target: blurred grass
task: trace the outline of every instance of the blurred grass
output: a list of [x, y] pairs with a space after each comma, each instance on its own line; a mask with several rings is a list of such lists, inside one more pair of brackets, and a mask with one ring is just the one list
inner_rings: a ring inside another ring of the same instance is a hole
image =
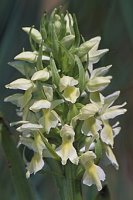
[[[112, 167], [106, 168], [107, 177], [111, 194], [112, 200], [133, 200], [133, 174], [132, 170], [133, 166], [133, 138], [132, 134], [133, 128], [133, 97], [132, 93], [133, 87], [133, 79], [132, 77], [133, 71], [133, 1], [131, 0], [94, 0], [86, 0], [82, 1], [78, 0], [69, 0], [65, 1], [59, 1], [62, 3], [66, 2], [65, 6], [67, 5], [69, 11], [76, 14], [82, 35], [87, 39], [98, 35], [102, 36], [101, 48], [108, 48], [111, 50], [100, 63], [100, 65], [114, 64], [111, 70], [113, 77], [112, 85], [107, 88], [106, 93], [109, 93], [119, 89], [122, 91], [121, 95], [120, 102], [127, 101], [128, 113], [122, 117], [121, 124], [122, 122], [122, 131], [116, 140], [115, 149], [114, 149], [120, 164], [120, 169], [117, 173]], [[1, 0], [0, 13], [0, 90], [1, 94], [0, 101], [0, 109], [7, 121], [12, 121], [15, 119], [14, 110], [15, 107], [10, 104], [4, 104], [2, 99], [8, 95], [9, 91], [4, 89], [4, 85], [19, 76], [18, 72], [7, 65], [8, 62], [12, 60], [15, 55], [21, 51], [24, 46], [28, 51], [28, 40], [25, 34], [21, 31], [21, 27], [36, 24], [34, 25], [38, 26], [42, 1], [44, 0], [28, 0], [30, 1], [22, 0]], [[2, 171], [0, 181], [0, 200], [12, 200], [16, 199], [14, 189], [8, 167], [7, 161], [0, 146], [0, 170]], [[47, 176], [44, 178], [39, 174], [31, 178], [37, 193], [37, 199], [56, 200], [56, 195], [55, 186], [51, 176]], [[94, 197], [93, 187], [91, 188], [84, 187], [86, 196], [90, 200], [91, 196]], [[16, 137], [15, 132], [11, 137]]]

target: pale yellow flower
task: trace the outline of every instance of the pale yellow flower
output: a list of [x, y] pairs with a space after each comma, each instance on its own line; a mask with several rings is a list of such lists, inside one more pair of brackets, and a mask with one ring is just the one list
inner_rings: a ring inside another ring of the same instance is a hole
[[77, 99], [80, 95], [80, 93], [79, 88], [78, 88], [74, 86], [78, 84], [78, 81], [72, 77], [67, 76], [63, 76], [60, 80], [59, 87], [61, 92], [63, 92], [63, 96], [65, 99], [66, 100], [72, 103], [75, 103]]
[[94, 160], [96, 157], [96, 155], [91, 151], [87, 151], [87, 152], [81, 155], [80, 158], [81, 163], [84, 167], [85, 168], [85, 172], [83, 176], [83, 184], [90, 186], [93, 184], [94, 184], [98, 187], [97, 188], [99, 192], [102, 188], [101, 180], [102, 181], [106, 180], [105, 179], [105, 174], [101, 167], [98, 166], [94, 164]]
[[68, 159], [72, 162], [72, 163], [77, 165], [79, 160], [78, 157], [76, 150], [73, 145], [75, 133], [72, 127], [66, 124], [62, 127], [60, 134], [62, 138], [62, 144], [56, 149], [56, 153], [60, 156], [62, 160], [62, 164], [64, 165], [66, 164]]

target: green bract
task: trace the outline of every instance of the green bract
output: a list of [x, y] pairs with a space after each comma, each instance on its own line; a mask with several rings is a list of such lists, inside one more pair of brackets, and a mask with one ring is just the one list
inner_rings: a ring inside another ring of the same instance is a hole
[[[98, 190], [102, 190], [102, 185], [101, 181], [105, 181], [105, 174], [103, 170], [99, 165], [103, 153], [109, 161], [118, 169], [118, 164], [112, 150], [114, 143], [114, 139], [120, 130], [119, 123], [112, 126], [111, 120], [127, 111], [123, 107], [125, 104], [113, 106], [114, 101], [117, 99], [120, 93], [119, 91], [105, 97], [102, 92], [111, 82], [112, 76], [106, 75], [110, 69], [111, 65], [98, 68], [95, 67], [95, 62], [96, 64], [109, 49], [98, 50], [101, 37], [98, 36], [86, 41], [80, 36], [75, 16], [68, 13], [63, 14], [60, 9], [55, 9], [49, 17], [45, 14], [42, 18], [39, 31], [32, 27], [24, 27], [23, 30], [28, 34], [31, 46], [31, 49], [18, 54], [15, 58], [16, 61], [9, 63], [25, 76], [16, 80], [6, 85], [6, 88], [12, 89], [23, 90], [20, 92], [5, 98], [5, 102], [11, 102], [17, 106], [17, 113], [21, 119], [20, 121], [11, 123], [11, 125], [19, 126], [16, 130], [20, 133], [20, 137], [18, 145], [23, 145], [27, 172], [25, 176], [29, 177], [33, 172], [34, 174], [43, 168], [45, 162], [47, 162], [47, 157], [49, 157], [55, 162], [59, 161], [59, 165], [64, 165], [60, 170], [65, 170], [67, 166], [72, 165], [76, 171], [74, 179], [78, 176], [78, 171], [80, 168], [83, 179], [83, 183], [89, 186], [96, 184]], [[27, 162], [25, 147], [33, 151], [31, 160]], [[54, 169], [56, 175], [56, 166]]]

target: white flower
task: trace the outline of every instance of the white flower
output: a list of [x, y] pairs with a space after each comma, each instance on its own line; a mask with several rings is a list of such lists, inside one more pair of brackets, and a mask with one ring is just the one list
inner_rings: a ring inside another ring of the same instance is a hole
[[101, 107], [100, 109], [99, 107], [99, 114], [102, 120], [105, 120], [112, 119], [122, 114], [123, 114], [128, 110], [121, 108], [124, 107], [126, 104], [126, 102], [120, 105], [118, 105], [112, 106], [112, 105], [114, 102], [118, 97], [120, 93], [121, 92], [117, 91], [112, 94], [105, 97], [102, 94], [101, 96], [103, 100], [102, 101], [104, 102], [102, 106]]
[[67, 87], [64, 91], [63, 96], [65, 99], [66, 100], [72, 102], [70, 103], [75, 103], [80, 94], [79, 88], [77, 88], [73, 86], [71, 87]]
[[46, 96], [48, 100], [48, 101], [52, 101], [53, 99], [53, 88], [51, 86], [43, 85], [43, 89]]
[[83, 133], [84, 134], [88, 136], [95, 136], [95, 138], [99, 137], [99, 135], [98, 131], [102, 129], [102, 125], [101, 127], [102, 124], [100, 120], [93, 118], [95, 117], [91, 117], [85, 120], [84, 121], [82, 127], [82, 129], [81, 129]]
[[71, 27], [73, 27], [73, 19], [71, 14], [69, 13], [70, 14], [66, 14], [64, 18], [66, 22], [66, 32], [70, 34], [72, 34], [72, 30]]
[[62, 144], [56, 149], [56, 153], [61, 157], [62, 161], [62, 165], [66, 165], [68, 158], [72, 163], [77, 165], [79, 160], [78, 157], [76, 150], [73, 145], [75, 133], [72, 127], [66, 124], [62, 127], [60, 134], [62, 138]]
[[27, 33], [31, 35], [31, 37], [35, 42], [40, 43], [41, 43], [42, 39], [41, 33], [36, 29], [31, 27], [23, 27], [22, 30], [23, 30]]
[[112, 150], [113, 149], [109, 148], [111, 147], [105, 144], [104, 145], [104, 150], [107, 157], [112, 165], [118, 170], [119, 169], [119, 165]]
[[29, 131], [36, 131], [43, 128], [43, 126], [39, 124], [28, 123], [24, 123], [24, 124], [17, 128], [16, 130], [20, 132]]
[[[82, 57], [84, 62], [84, 57], [83, 56], [87, 55], [92, 48], [97, 44], [100, 42], [101, 37], [97, 36], [98, 37], [95, 37], [87, 41], [86, 41], [80, 45], [80, 46], [78, 50], [78, 56], [81, 57], [82, 60]], [[85, 56], [86, 60], [87, 60], [87, 59]]]
[[39, 123], [42, 124], [42, 125], [44, 128], [47, 134], [48, 133], [49, 133], [51, 128], [53, 128], [57, 127], [59, 122], [60, 122], [60, 119], [58, 115], [54, 110], [46, 109], [44, 111], [44, 115], [39, 119]]
[[113, 132], [112, 128], [108, 122], [109, 121], [103, 121], [103, 125], [104, 125], [103, 129], [101, 131], [101, 138], [103, 142], [107, 144], [112, 146], [113, 148], [114, 141]]
[[42, 155], [43, 150], [47, 148], [46, 147], [41, 138], [40, 134], [36, 132], [34, 135], [34, 139], [30, 137], [28, 137], [20, 136], [19, 142], [18, 145], [19, 146], [22, 144], [26, 146], [30, 149], [34, 151], [35, 152], [40, 153], [38, 154]]
[[34, 73], [31, 79], [33, 81], [39, 80], [43, 81], [47, 81], [49, 79], [50, 75], [50, 74], [47, 68], [46, 68], [42, 70], [40, 70]]
[[29, 163], [28, 161], [27, 164], [27, 168], [26, 166], [27, 171], [26, 176], [28, 179], [30, 176], [30, 174], [34, 173], [34, 174], [43, 168], [44, 164], [44, 162], [42, 156], [38, 153], [34, 153], [34, 155]]
[[91, 151], [87, 151], [87, 152], [81, 155], [80, 158], [81, 163], [84, 167], [85, 168], [85, 172], [83, 176], [83, 184], [90, 186], [93, 184], [94, 184], [98, 187], [97, 188], [99, 192], [102, 188], [101, 180], [102, 181], [106, 180], [105, 179], [105, 174], [101, 167], [98, 166], [94, 164], [94, 160], [96, 157], [96, 155]]
[[35, 101], [31, 107], [29, 109], [33, 111], [33, 112], [37, 112], [41, 110], [42, 109], [47, 109], [51, 107], [51, 102], [50, 102], [47, 100], [37, 100], [39, 101]]
[[36, 52], [24, 51], [26, 52], [23, 52], [17, 55], [14, 59], [17, 60], [28, 61], [26, 62], [35, 63], [37, 60], [37, 56]]
[[112, 78], [112, 76], [104, 76], [108, 71], [110, 69], [111, 65], [108, 66], [99, 68], [92, 71], [90, 77], [86, 74], [87, 84], [86, 86], [88, 91], [90, 92], [94, 92], [103, 90], [104, 88], [108, 86]]
[[78, 118], [80, 120], [85, 120], [89, 118], [94, 116], [99, 110], [98, 106], [92, 103], [88, 103], [90, 104], [87, 104], [81, 108], [79, 113]]
[[78, 81], [72, 77], [67, 76], [63, 76], [60, 80], [59, 87], [61, 92], [64, 91], [63, 94], [63, 98], [64, 96], [65, 100], [72, 102], [70, 103], [75, 103], [80, 94], [79, 88], [77, 88], [74, 86], [78, 84]]
[[32, 87], [34, 86], [33, 82], [30, 80], [24, 78], [20, 78], [6, 85], [5, 87], [10, 89], [14, 89], [27, 90]]
[[67, 76], [63, 76], [60, 80], [59, 87], [61, 92], [65, 90], [66, 88], [70, 86], [74, 86], [78, 84], [78, 81], [72, 77]]
[[[93, 64], [98, 63], [96, 62], [100, 62], [98, 61], [110, 50], [108, 49], [102, 49], [98, 50], [99, 45], [101, 40], [101, 37], [98, 37], [97, 42], [90, 50], [88, 54], [89, 58], [89, 64], [88, 68], [91, 73], [93, 69]], [[87, 55], [85, 55], [82, 59], [82, 61], [87, 61]]]
[[32, 110], [34, 112], [40, 112], [38, 111], [43, 110], [43, 116], [39, 119], [39, 123], [43, 126], [46, 132], [49, 133], [51, 128], [55, 128], [58, 124], [58, 123], [60, 120], [59, 116], [58, 115], [55, 111], [51, 109], [51, 102], [50, 102], [47, 100], [39, 100], [35, 102], [34, 103], [30, 108], [30, 110]]

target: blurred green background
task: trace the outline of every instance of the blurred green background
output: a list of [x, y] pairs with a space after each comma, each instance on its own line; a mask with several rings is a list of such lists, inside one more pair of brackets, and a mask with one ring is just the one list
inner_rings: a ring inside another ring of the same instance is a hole
[[[21, 31], [21, 27], [34, 25], [38, 28], [40, 17], [45, 10], [49, 11], [57, 5], [61, 5], [69, 10], [69, 12], [76, 14], [80, 31], [85, 38], [88, 39], [100, 35], [102, 39], [100, 47], [110, 49], [109, 53], [102, 60], [98, 65], [101, 66], [112, 64], [113, 66], [110, 72], [113, 77], [112, 84], [107, 88], [106, 92], [107, 94], [117, 90], [121, 90], [121, 97], [119, 98], [119, 102], [127, 101], [127, 107], [128, 111], [121, 119], [122, 130], [116, 139], [114, 150], [121, 168], [118, 172], [112, 167], [107, 167], [106, 171], [107, 175], [107, 180], [112, 200], [133, 200], [133, 130], [133, 0], [127, 0], [68, 0], [64, 1], [54, 0], [0, 0], [0, 110], [7, 124], [16, 119], [14, 108], [11, 104], [3, 103], [4, 97], [8, 96], [12, 92], [5, 89], [4, 85], [15, 79], [16, 77], [20, 77], [21, 74], [6, 64], [13, 59], [15, 55], [22, 51], [22, 48], [29, 49], [28, 37]], [[1, 144], [0, 149], [0, 200], [19, 200], [16, 195], [13, 183], [13, 176], [10, 172], [10, 165]], [[56, 189], [52, 176], [48, 175], [42, 176], [41, 174], [37, 174], [31, 178], [32, 186], [36, 194], [34, 199], [39, 200], [45, 199], [48, 200], [58, 200]], [[84, 187], [86, 199], [84, 200], [91, 200], [93, 196], [94, 187], [88, 188]], [[14, 130], [11, 130], [11, 136], [16, 146], [17, 136]], [[110, 200], [103, 196], [101, 199]], [[30, 198], [26, 200], [31, 200]]]

